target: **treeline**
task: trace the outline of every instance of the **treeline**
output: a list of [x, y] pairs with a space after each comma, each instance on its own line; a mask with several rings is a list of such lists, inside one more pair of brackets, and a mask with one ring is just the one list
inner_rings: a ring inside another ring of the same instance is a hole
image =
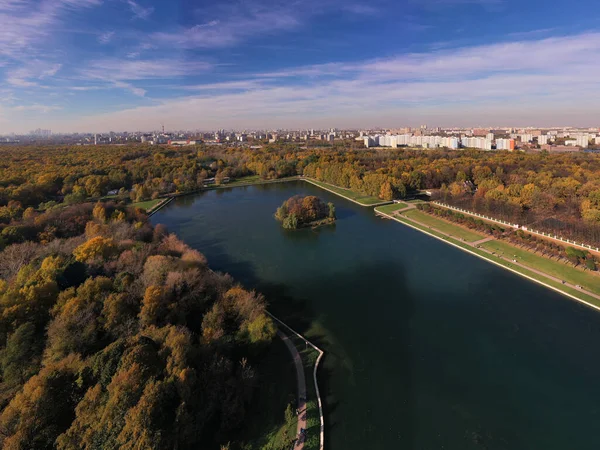
[[226, 177], [235, 178], [256, 174], [263, 179], [273, 179], [296, 175], [303, 175], [386, 200], [402, 198], [424, 188], [434, 190], [434, 196], [456, 205], [503, 219], [596, 244], [600, 242], [600, 155], [591, 153], [563, 154], [504, 152], [391, 149], [356, 149], [337, 146], [328, 149], [301, 148], [293, 143], [271, 144], [260, 149], [231, 148], [204, 145], [179, 149], [138, 145], [118, 147], [112, 146], [80, 147], [0, 148], [0, 224], [8, 225], [12, 220], [21, 218], [30, 207], [39, 211], [103, 196], [112, 190], [120, 191], [121, 195], [139, 201], [170, 193], [191, 191], [202, 189], [207, 178], [214, 178], [217, 183]]
[[515, 245], [526, 248], [535, 253], [539, 253], [549, 258], [555, 258], [565, 263], [569, 263], [593, 271], [597, 271], [597, 266], [600, 262], [595, 256], [588, 251], [581, 250], [573, 247], [566, 247], [552, 241], [535, 236], [522, 230], [506, 229], [496, 224], [484, 221], [484, 220], [445, 208], [434, 206], [430, 204], [417, 204], [417, 209], [432, 215], [437, 216], [477, 231], [482, 232], [507, 241]]
[[275, 333], [275, 327], [265, 312], [265, 301], [261, 296], [243, 289], [228, 276], [212, 272], [201, 254], [184, 244], [160, 226], [152, 227], [143, 214], [115, 204], [86, 204], [26, 217], [10, 226], [32, 228], [27, 241], [10, 244], [0, 254], [0, 444], [7, 449], [94, 449], [129, 448], [178, 449], [216, 448], [233, 440], [247, 418], [259, 375], [254, 369]]
[[484, 221], [481, 219], [444, 208], [434, 206], [430, 204], [424, 204], [420, 203], [416, 205], [417, 209], [435, 216], [441, 217], [445, 219], [467, 227], [471, 229], [497, 237], [502, 236], [505, 232], [504, 228], [496, 224]]

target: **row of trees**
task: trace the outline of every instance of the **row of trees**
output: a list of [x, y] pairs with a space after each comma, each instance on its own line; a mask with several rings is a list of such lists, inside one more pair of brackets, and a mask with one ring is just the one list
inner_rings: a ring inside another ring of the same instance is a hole
[[437, 207], [430, 204], [416, 204], [417, 208], [422, 211], [445, 219], [484, 233], [497, 237], [501, 236], [505, 233], [505, 229], [497, 224], [486, 222], [480, 219], [444, 208]]
[[205, 257], [166, 232], [163, 226], [152, 227], [143, 214], [113, 204], [73, 206], [38, 214], [31, 225], [36, 231], [33, 240], [9, 245], [0, 253], [0, 366], [0, 444], [6, 449], [155, 448], [215, 448], [232, 440], [245, 421], [260, 374], [254, 368], [275, 335], [275, 326], [265, 311], [265, 298], [238, 286], [229, 276], [215, 273], [208, 268]]
[[451, 210], [427, 204], [418, 204], [417, 208], [422, 211], [448, 220], [478, 231], [483, 232], [508, 241], [514, 244], [550, 258], [555, 258], [564, 262], [573, 264], [575, 266], [581, 266], [589, 270], [596, 271], [599, 262], [595, 256], [589, 252], [572, 247], [566, 247], [550, 240], [537, 237], [522, 230], [513, 231], [512, 229], [506, 230], [499, 225], [483, 221], [483, 220]]

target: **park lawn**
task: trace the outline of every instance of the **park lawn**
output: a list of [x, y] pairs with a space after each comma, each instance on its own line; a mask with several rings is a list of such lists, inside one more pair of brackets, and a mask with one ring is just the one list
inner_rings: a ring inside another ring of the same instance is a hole
[[296, 437], [297, 427], [297, 415], [293, 415], [294, 420], [287, 424], [285, 420], [285, 411], [288, 405], [292, 404], [292, 412], [296, 410], [297, 386], [295, 366], [290, 353], [285, 344], [279, 337], [275, 337], [269, 349], [255, 368], [259, 378], [259, 388], [253, 397], [252, 410], [247, 412], [247, 419], [245, 420], [242, 434], [235, 440], [243, 444], [241, 448], [248, 450], [281, 449], [288, 448], [286, 444]]
[[223, 187], [230, 186], [234, 186], [238, 184], [256, 183], [265, 181], [261, 179], [259, 175], [249, 175], [251, 176], [247, 176], [238, 178], [231, 182], [227, 184], [222, 185]]
[[502, 254], [506, 257], [513, 258], [516, 254], [517, 261], [555, 277], [576, 285], [580, 285], [593, 293], [600, 294], [600, 277], [591, 272], [580, 269], [566, 264], [534, 253], [528, 250], [523, 249], [501, 241], [494, 240], [482, 244], [481, 246], [491, 251], [494, 251]]
[[396, 204], [384, 205], [375, 208], [376, 211], [381, 212], [386, 214], [390, 214], [398, 210], [400, 210], [408, 207], [409, 206], [405, 203], [394, 203]]
[[461, 238], [468, 242], [475, 242], [485, 238], [487, 235], [480, 234], [444, 220], [430, 215], [421, 211], [415, 209], [400, 213], [407, 217], [418, 221], [424, 224], [435, 228], [444, 233], [451, 235], [452, 237]]
[[[422, 226], [404, 218], [400, 214], [393, 217], [402, 222], [438, 237], [453, 244], [478, 255], [488, 260], [510, 269], [551, 286], [593, 305], [600, 307], [600, 302], [599, 300], [573, 288], [563, 285], [560, 283], [537, 274], [521, 267], [513, 265], [502, 259], [471, 246], [459, 240], [447, 237], [440, 233]], [[488, 241], [492, 243], [497, 241]], [[482, 247], [486, 245], [483, 243]]]
[[155, 206], [163, 200], [164, 199], [157, 199], [140, 202], [134, 203], [131, 204], [132, 207], [140, 208], [146, 210], [146, 211], [150, 209]]
[[349, 189], [343, 188], [337, 186], [322, 182], [311, 179], [310, 181], [318, 186], [328, 189], [344, 197], [346, 197], [356, 201], [360, 203], [364, 206], [368, 206], [384, 202], [380, 199], [376, 197], [370, 196], [366, 196], [362, 193], [358, 193]]

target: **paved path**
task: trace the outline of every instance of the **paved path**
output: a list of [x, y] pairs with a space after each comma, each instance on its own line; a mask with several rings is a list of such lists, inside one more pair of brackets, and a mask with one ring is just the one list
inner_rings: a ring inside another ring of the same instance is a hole
[[[515, 258], [505, 257], [489, 250], [482, 248], [477, 249], [488, 254], [499, 258], [505, 261], [509, 262], [508, 266], [514, 265], [520, 267], [543, 277], [554, 281], [566, 286], [582, 292], [589, 296], [600, 300], [600, 296], [588, 290], [585, 290], [570, 283], [564, 282], [559, 278], [555, 277], [514, 260]], [[425, 228], [429, 229], [449, 238], [456, 239], [457, 238], [435, 228], [422, 223], [412, 218], [402, 215], [401, 217], [405, 220], [413, 222]], [[471, 243], [464, 241], [463, 242], [470, 246], [475, 247], [481, 243], [495, 239], [493, 238], [487, 238], [483, 240]]]
[[300, 437], [294, 448], [300, 450], [304, 448], [304, 440], [300, 433], [301, 429], [307, 429], [306, 418], [306, 402], [307, 394], [305, 377], [303, 364], [300, 355], [295, 346], [287, 336], [279, 330], [278, 333], [279, 337], [284, 341], [294, 360], [297, 376], [298, 404], [297, 408], [301, 412], [298, 416], [297, 433], [296, 437]]
[[470, 243], [472, 244], [469, 244], [475, 246], [480, 245], [486, 242], [488, 242], [495, 239], [494, 237], [487, 237], [489, 238], [482, 239], [478, 241]]

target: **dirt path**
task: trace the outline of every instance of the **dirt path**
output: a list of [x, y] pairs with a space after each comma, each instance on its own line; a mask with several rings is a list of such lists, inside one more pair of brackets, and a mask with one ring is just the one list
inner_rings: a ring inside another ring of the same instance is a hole
[[279, 330], [278, 334], [285, 344], [293, 357], [296, 370], [297, 378], [298, 404], [297, 408], [300, 413], [298, 416], [297, 433], [298, 440], [294, 448], [300, 450], [304, 448], [304, 438], [300, 433], [301, 429], [306, 430], [307, 426], [306, 419], [306, 399], [307, 393], [304, 369], [301, 357], [295, 346], [287, 336]]
[[[600, 300], [600, 295], [599, 295], [567, 282], [563, 282], [560, 278], [555, 277], [546, 273], [521, 263], [511, 258], [505, 257], [483, 248], [479, 248], [478, 250], [499, 258], [509, 263], [508, 266], [514, 265], [520, 267], [543, 277], [554, 281], [560, 283], [565, 286], [575, 289], [584, 293], [589, 296]], [[409, 217], [402, 215], [401, 217], [406, 220], [413, 222], [425, 228], [436, 232], [448, 238], [456, 239], [456, 238], [433, 227], [429, 226]], [[487, 238], [480, 241], [471, 243], [464, 241], [463, 242], [471, 247], [475, 247], [483, 242], [486, 242], [495, 238]]]

